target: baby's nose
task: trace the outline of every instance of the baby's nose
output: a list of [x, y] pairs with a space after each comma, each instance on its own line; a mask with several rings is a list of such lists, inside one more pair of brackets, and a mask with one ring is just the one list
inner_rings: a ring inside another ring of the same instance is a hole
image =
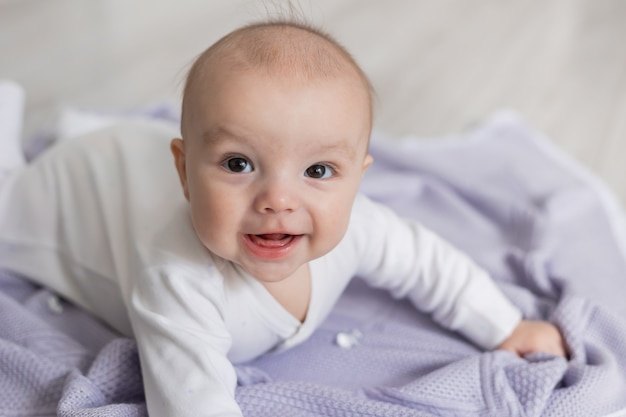
[[268, 181], [268, 183], [264, 185], [257, 195], [255, 201], [255, 208], [258, 212], [268, 214], [274, 213], [289, 212], [295, 211], [301, 203], [297, 195], [297, 190], [291, 185], [284, 181]]

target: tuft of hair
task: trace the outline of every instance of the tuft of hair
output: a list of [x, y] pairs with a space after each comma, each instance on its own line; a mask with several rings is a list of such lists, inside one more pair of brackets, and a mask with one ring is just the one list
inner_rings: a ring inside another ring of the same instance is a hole
[[261, 70], [272, 76], [298, 78], [307, 81], [330, 78], [350, 72], [361, 81], [369, 99], [370, 117], [372, 112], [373, 88], [368, 78], [348, 51], [330, 35], [299, 18], [294, 18], [293, 13], [291, 18], [272, 19], [247, 25], [233, 31], [223, 37], [199, 55], [188, 72], [183, 93], [181, 128], [184, 137], [186, 108], [189, 104], [188, 99], [193, 93], [197, 84], [203, 85], [214, 65], [225, 66], [230, 71]]

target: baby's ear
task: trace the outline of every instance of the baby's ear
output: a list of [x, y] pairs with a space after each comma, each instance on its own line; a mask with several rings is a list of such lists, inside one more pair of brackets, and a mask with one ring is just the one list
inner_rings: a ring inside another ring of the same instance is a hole
[[371, 166], [374, 161], [373, 157], [369, 154], [367, 154], [365, 158], [364, 158], [362, 170], [363, 173]]
[[174, 159], [175, 166], [178, 173], [180, 182], [186, 199], [189, 201], [189, 195], [187, 177], [186, 169], [185, 148], [185, 144], [183, 140], [178, 138], [176, 138], [171, 141], [170, 148], [173, 155]]

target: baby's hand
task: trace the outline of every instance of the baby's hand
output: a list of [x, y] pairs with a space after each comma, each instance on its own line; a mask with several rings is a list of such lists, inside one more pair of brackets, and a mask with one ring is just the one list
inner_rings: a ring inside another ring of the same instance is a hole
[[496, 348], [509, 351], [521, 357], [530, 353], [541, 352], [562, 356], [567, 356], [567, 353], [563, 337], [557, 327], [550, 323], [542, 321], [532, 321], [522, 320], [514, 330], [512, 334], [501, 344]]

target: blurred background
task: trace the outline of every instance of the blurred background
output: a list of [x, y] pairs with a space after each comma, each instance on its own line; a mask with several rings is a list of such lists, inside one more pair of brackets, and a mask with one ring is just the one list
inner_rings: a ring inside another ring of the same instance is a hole
[[[499, 108], [517, 109], [530, 124], [547, 134], [557, 145], [603, 178], [626, 204], [626, 0], [301, 0], [293, 2], [304, 16], [333, 35], [350, 50], [372, 80], [377, 92], [375, 129], [393, 136], [412, 134], [433, 139], [456, 133], [478, 122]], [[25, 86], [27, 97], [25, 137], [54, 122], [64, 105], [102, 111], [130, 109], [164, 101], [179, 102], [180, 90], [187, 68], [195, 56], [227, 32], [243, 24], [273, 15], [289, 6], [286, 0], [0, 0], [0, 78], [11, 78]]]

